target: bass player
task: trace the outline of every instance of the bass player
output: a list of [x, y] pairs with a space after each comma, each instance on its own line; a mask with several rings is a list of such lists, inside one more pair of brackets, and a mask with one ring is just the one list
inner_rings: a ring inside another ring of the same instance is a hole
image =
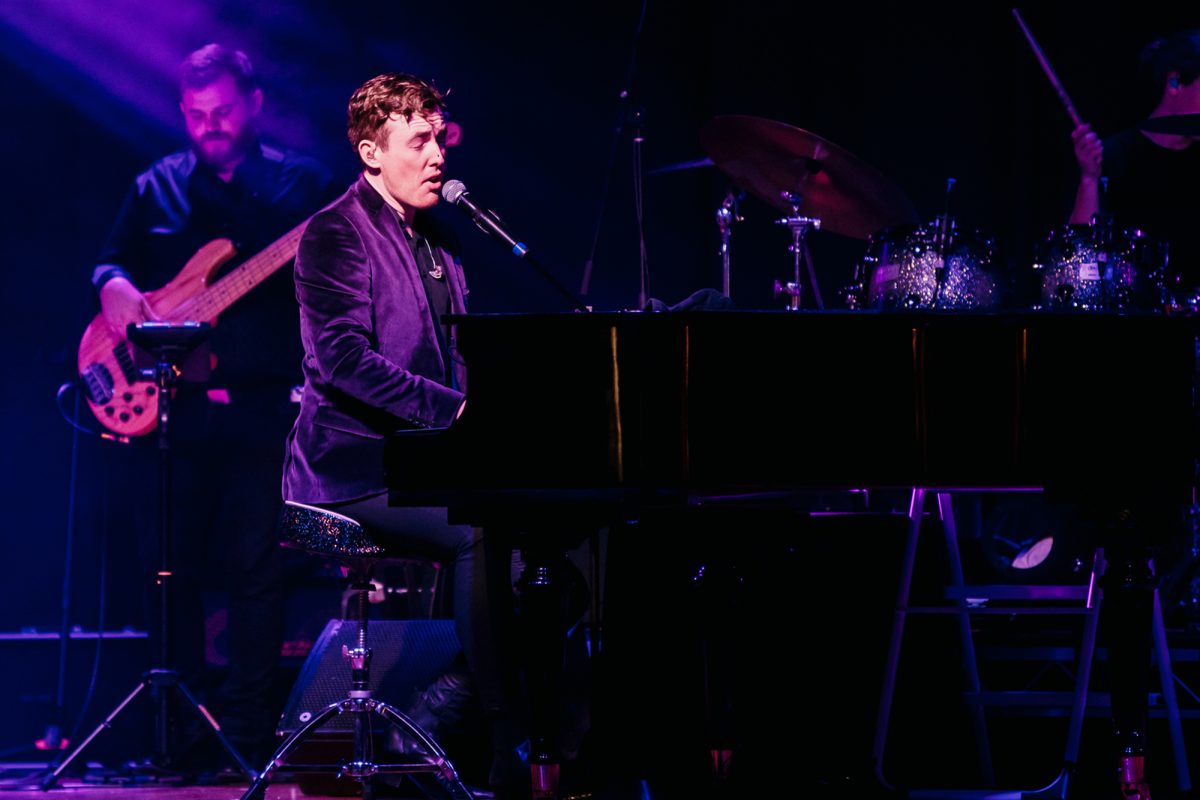
[[[228, 672], [208, 698], [226, 736], [250, 763], [261, 763], [270, 753], [281, 704], [272, 694], [283, 631], [283, 565], [273, 532], [279, 506], [284, 441], [299, 408], [293, 387], [302, 382], [298, 314], [290, 265], [293, 249], [277, 254], [282, 265], [220, 314], [210, 337], [214, 367], [207, 385], [182, 385], [172, 403], [172, 561], [175, 566], [171, 661], [185, 683], [205, 695], [202, 590], [228, 591]], [[283, 152], [261, 141], [256, 124], [264, 99], [246, 54], [212, 43], [190, 54], [179, 67], [180, 108], [191, 147], [159, 159], [135, 179], [91, 276], [102, 312], [92, 327], [111, 327], [105, 334], [123, 340], [127, 324], [172, 316], [152, 291], [170, 283], [201, 247], [216, 239], [228, 239], [241, 257], [258, 254], [340, 192], [327, 169], [312, 159]], [[158, 558], [157, 479], [154, 435], [134, 439], [111, 479], [131, 512], [140, 569], [148, 589]], [[119, 415], [97, 411], [101, 424], [120, 425]], [[124, 415], [146, 413], [153, 417], [136, 399]], [[201, 763], [162, 766], [202, 770], [214, 765]], [[188, 750], [187, 732], [180, 732], [180, 752]], [[150, 621], [157, 596], [148, 590]]]

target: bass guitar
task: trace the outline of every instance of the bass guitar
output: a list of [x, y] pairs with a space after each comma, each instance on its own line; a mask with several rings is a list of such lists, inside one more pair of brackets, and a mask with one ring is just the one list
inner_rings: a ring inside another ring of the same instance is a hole
[[[160, 318], [168, 322], [194, 321], [215, 324], [221, 313], [295, 257], [299, 240], [306, 224], [306, 220], [266, 248], [214, 282], [213, 277], [237, 252], [229, 239], [216, 239], [202, 246], [171, 281], [160, 289], [145, 294], [148, 304]], [[78, 368], [88, 404], [99, 422], [113, 433], [125, 437], [143, 436], [157, 427], [157, 387], [153, 380], [140, 374], [124, 331], [115, 331], [99, 313], [83, 333], [78, 352]]]

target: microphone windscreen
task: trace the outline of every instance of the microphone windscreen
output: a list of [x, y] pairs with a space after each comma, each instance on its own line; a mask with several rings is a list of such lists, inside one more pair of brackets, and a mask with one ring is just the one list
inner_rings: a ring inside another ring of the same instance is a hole
[[443, 199], [452, 204], [456, 204], [462, 195], [466, 193], [466, 188], [462, 181], [455, 179], [446, 182], [443, 186], [441, 192]]

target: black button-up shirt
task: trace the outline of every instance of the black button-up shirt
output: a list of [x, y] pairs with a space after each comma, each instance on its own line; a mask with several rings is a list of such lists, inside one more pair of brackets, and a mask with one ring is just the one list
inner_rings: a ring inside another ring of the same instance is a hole
[[[123, 274], [142, 292], [157, 290], [174, 279], [200, 247], [216, 238], [230, 238], [239, 254], [218, 269], [217, 277], [261, 251], [341, 192], [325, 168], [313, 160], [258, 144], [236, 169], [231, 181], [225, 182], [190, 149], [161, 158], [136, 178], [92, 273], [96, 291], [110, 278]], [[299, 384], [302, 353], [291, 265], [290, 261], [232, 305], [218, 319], [210, 341], [218, 363], [208, 385], [248, 388]]]

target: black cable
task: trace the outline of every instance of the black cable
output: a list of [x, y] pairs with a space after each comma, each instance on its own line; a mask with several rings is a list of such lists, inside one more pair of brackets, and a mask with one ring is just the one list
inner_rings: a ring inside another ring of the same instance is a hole
[[[102, 646], [106, 625], [108, 533], [107, 513], [104, 513], [104, 523], [100, 525], [99, 547], [100, 547], [97, 634], [91, 675], [88, 688], [76, 719], [67, 738], [68, 743], [78, 736], [85, 717], [93, 701], [101, 663]], [[61, 397], [66, 389], [72, 387], [76, 390], [74, 414], [68, 421], [74, 430], [72, 444], [72, 463], [69, 496], [68, 537], [68, 563], [70, 562], [77, 501], [78, 449], [78, 432], [88, 433], [102, 439], [124, 443], [129, 443], [128, 437], [114, 435], [108, 432], [91, 429], [79, 424], [80, 402], [80, 386], [78, 381], [70, 381], [59, 387], [57, 401], [61, 412]], [[60, 654], [65, 650], [67, 634], [66, 624], [66, 599], [69, 588], [69, 566], [64, 581], [63, 639], [60, 643]], [[63, 690], [65, 670], [65, 659], [60, 666], [59, 691], [59, 709], [63, 708]], [[107, 493], [101, 493], [104, 501], [103, 511], [107, 512]]]
[[[78, 421], [78, 400], [79, 386], [78, 381], [68, 381], [60, 385], [56, 393], [56, 405], [60, 414], [63, 418], [75, 431], [98, 437], [101, 437], [101, 432], [95, 429], [80, 425]], [[76, 389], [76, 411], [74, 415], [69, 415], [63, 407], [62, 402], [64, 395], [71, 389]]]
[[[70, 628], [70, 604], [73, 564], [79, 440], [79, 433], [99, 434], [80, 425], [78, 421], [80, 410], [80, 393], [76, 390], [73, 411], [69, 416], [63, 406], [63, 398], [71, 388], [78, 389], [78, 385], [74, 380], [61, 384], [56, 393], [56, 405], [60, 413], [72, 428], [67, 507], [66, 539], [64, 547], [64, 568], [60, 598], [60, 616], [58, 658], [54, 713], [45, 729], [42, 740], [47, 748], [54, 749], [63, 747], [62, 722], [65, 705], [65, 687]], [[68, 736], [65, 741], [69, 743], [74, 736]]]
[[76, 380], [63, 383], [58, 389], [56, 395], [56, 404], [60, 414], [67, 423], [80, 432], [90, 435], [103, 440], [124, 444], [128, 444], [131, 440], [128, 436], [114, 433], [104, 430], [92, 428], [82, 425], [78, 421], [78, 413], [71, 417], [62, 406], [62, 398], [71, 388], [79, 392], [81, 388], [79, 382]]
[[107, 522], [100, 527], [99, 593], [96, 643], [89, 685], [76, 719], [66, 741], [74, 741], [81, 730], [84, 719], [94, 699], [101, 662], [101, 654], [106, 622], [107, 578], [107, 549], [108, 527]]
[[[80, 394], [77, 390], [75, 394], [73, 414], [71, 419], [72, 431], [67, 506], [66, 538], [64, 548], [64, 568], [60, 598], [59, 657], [54, 716], [44, 737], [47, 747], [59, 747], [62, 731], [61, 722], [63, 718], [67, 661], [67, 650], [69, 642], [70, 606], [76, 513], [79, 439], [81, 429], [78, 422], [80, 411]], [[58, 398], [61, 410], [61, 395], [63, 390], [60, 386]]]
[[[71, 742], [75, 742], [82, 729], [83, 723], [94, 699], [101, 663], [102, 643], [104, 639], [107, 591], [107, 537], [108, 525], [101, 525], [99, 573], [100, 581], [96, 643], [88, 688], [70, 732], [64, 738], [64, 745], [69, 747]], [[56, 759], [46, 770], [27, 777], [18, 784], [23, 787], [39, 786], [47, 775], [57, 769], [61, 761]], [[66, 755], [65, 749], [59, 756]]]
[[[55, 719], [53, 723], [57, 727], [65, 707], [65, 683], [69, 638], [70, 598], [77, 502], [79, 434], [83, 433], [116, 441], [122, 439], [79, 424], [81, 394], [77, 380], [62, 383], [56, 393], [56, 406], [72, 429], [71, 460], [68, 495], [68, 509], [59, 640], [59, 669], [57, 678]], [[107, 593], [107, 524], [101, 526], [100, 546], [98, 615], [96, 645], [88, 688], [73, 726], [63, 741], [67, 747], [78, 735], [94, 697], [100, 669], [105, 620]], [[73, 414], [67, 415], [62, 403], [64, 395], [72, 388], [76, 390]], [[39, 783], [42, 776], [38, 775], [20, 783]], [[50, 770], [57, 768], [57, 760]], [[53, 738], [47, 734], [48, 742]]]
[[623, 85], [618, 95], [619, 103], [616, 125], [603, 181], [591, 248], [587, 259], [581, 284], [580, 294], [586, 297], [588, 293], [594, 259], [597, 250], [611, 184], [619, 151], [620, 139], [625, 129], [627, 121], [627, 108], [631, 84], [636, 70], [637, 54], [644, 25], [649, 0], [643, 0], [632, 43], [629, 65]]

